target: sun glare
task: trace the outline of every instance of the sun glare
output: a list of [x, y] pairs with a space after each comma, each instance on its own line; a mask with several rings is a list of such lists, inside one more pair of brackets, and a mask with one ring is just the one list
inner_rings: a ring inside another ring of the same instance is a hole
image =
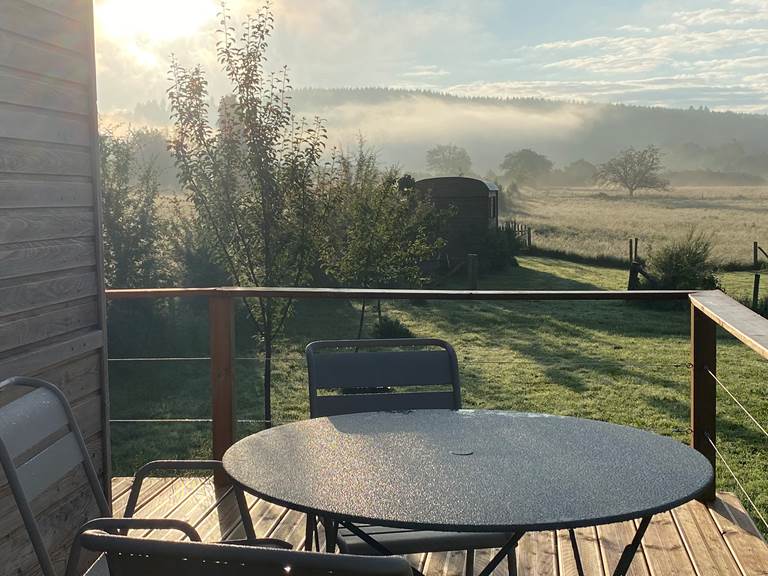
[[168, 42], [196, 33], [215, 19], [219, 4], [214, 0], [102, 0], [95, 3], [95, 16], [98, 33], [104, 37], [112, 40], [140, 44], [154, 44]]

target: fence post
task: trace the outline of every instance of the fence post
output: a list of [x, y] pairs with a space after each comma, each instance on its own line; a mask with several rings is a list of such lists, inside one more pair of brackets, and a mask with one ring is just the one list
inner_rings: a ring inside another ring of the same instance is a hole
[[759, 244], [756, 240], [753, 243], [753, 264], [754, 268], [753, 268], [755, 271], [759, 269]]
[[635, 260], [639, 259], [638, 258], [638, 248], [639, 240], [638, 238], [634, 238], [634, 250], [633, 255]]
[[634, 263], [634, 259], [633, 242], [631, 238], [629, 240], [629, 259], [630, 265], [633, 261]]
[[475, 254], [467, 254], [467, 262], [468, 284], [469, 290], [478, 290], [478, 256]]
[[752, 306], [753, 310], [757, 311], [759, 302], [759, 295], [761, 274], [757, 272], [754, 274], [753, 289], [752, 302]]
[[[712, 374], [716, 374], [716, 323], [691, 304], [691, 383], [690, 387], [691, 401], [691, 446], [705, 456], [716, 470], [716, 453], [710, 441], [716, 442], [716, 382]], [[711, 501], [715, 499], [715, 481], [699, 498], [704, 501]]]
[[[233, 300], [228, 296], [217, 296], [209, 297], [209, 337], [211, 373], [212, 411], [212, 436], [213, 458], [220, 461], [225, 451], [234, 443], [235, 435], [234, 382], [234, 312]], [[217, 472], [214, 478], [216, 485], [224, 485], [229, 482], [224, 474]]]
[[532, 248], [532, 230], [530, 226], [528, 226], [527, 229], [527, 246], [529, 250]]

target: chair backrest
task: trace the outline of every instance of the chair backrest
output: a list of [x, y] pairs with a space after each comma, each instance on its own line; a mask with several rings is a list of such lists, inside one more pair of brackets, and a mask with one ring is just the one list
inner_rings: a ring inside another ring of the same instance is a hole
[[[379, 339], [320, 341], [310, 343], [306, 349], [309, 384], [310, 418], [362, 412], [422, 409], [459, 409], [461, 405], [460, 385], [456, 355], [451, 345], [442, 340], [427, 338], [406, 338], [402, 339]], [[370, 393], [372, 389], [391, 389], [397, 390], [385, 393]], [[330, 395], [330, 391], [342, 392]]]
[[412, 572], [407, 561], [400, 557], [366, 556], [356, 556], [285, 550], [219, 543], [215, 544], [183, 541], [165, 541], [108, 534], [97, 530], [87, 530], [80, 535], [79, 543], [84, 549], [106, 554], [110, 576], [166, 576], [176, 574], [192, 574], [199, 576], [323, 576], [411, 576]]
[[[109, 516], [110, 509], [71, 409], [63, 393], [51, 383], [35, 378], [14, 377], [0, 382], [0, 461], [44, 575], [55, 576], [55, 571], [31, 507], [31, 502], [48, 488], [78, 467], [82, 466], [102, 516]], [[2, 405], [4, 398], [15, 398]], [[32, 391], [17, 397], [25, 389]]]

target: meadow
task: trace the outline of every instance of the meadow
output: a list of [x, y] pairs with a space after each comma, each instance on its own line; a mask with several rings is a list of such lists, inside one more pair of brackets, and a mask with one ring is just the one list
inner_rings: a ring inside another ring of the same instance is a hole
[[[458, 353], [465, 407], [548, 412], [588, 417], [641, 427], [687, 441], [689, 420], [689, 312], [684, 305], [611, 302], [430, 302], [421, 305], [408, 302], [383, 302], [384, 313], [405, 323], [415, 335], [440, 337], [452, 342]], [[209, 365], [205, 360], [110, 363], [112, 418], [208, 418], [210, 413]], [[275, 354], [273, 409], [278, 424], [307, 417], [306, 371], [303, 350], [314, 339], [355, 337], [360, 303], [349, 301], [300, 301]], [[131, 474], [140, 464], [154, 458], [207, 457], [210, 453], [209, 426], [201, 423], [167, 424], [121, 424], [112, 425], [114, 474]], [[520, 266], [482, 279], [479, 288], [537, 290], [619, 289], [626, 285], [626, 270], [538, 257], [520, 257]], [[764, 457], [765, 439], [726, 395], [718, 394], [718, 440], [720, 448], [763, 510], [768, 509], [768, 462]], [[761, 388], [768, 375], [768, 364], [727, 336], [720, 337], [718, 369], [721, 378], [761, 422], [768, 422], [768, 399]], [[250, 340], [241, 337], [237, 373], [238, 418], [261, 419], [261, 359], [249, 350]], [[737, 491], [725, 468], [719, 469], [719, 488]], [[261, 428], [259, 423], [240, 424], [238, 434], [245, 435]], [[205, 349], [177, 350], [178, 356], [205, 356]], [[203, 314], [199, 337], [191, 340], [205, 343]], [[370, 330], [374, 317], [370, 315], [365, 329]], [[188, 326], [180, 340], [190, 337]]]
[[503, 214], [529, 225], [534, 229], [534, 245], [539, 248], [586, 257], [628, 259], [628, 238], [639, 238], [639, 256], [646, 257], [657, 247], [695, 227], [712, 234], [715, 259], [723, 266], [749, 266], [752, 261], [752, 248], [754, 240], [768, 246], [768, 187], [698, 187], [694, 188], [676, 188], [668, 192], [639, 192], [631, 199], [626, 192], [591, 188], [538, 190], [524, 189], [520, 194], [504, 198]]

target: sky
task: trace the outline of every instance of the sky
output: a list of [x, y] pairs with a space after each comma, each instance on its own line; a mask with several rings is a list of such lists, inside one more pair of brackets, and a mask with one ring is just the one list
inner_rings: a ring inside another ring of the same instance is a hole
[[[631, 1], [625, 0], [464, 0], [275, 0], [272, 5], [276, 20], [270, 51], [271, 67], [288, 66], [294, 86], [328, 87], [377, 86], [432, 89], [462, 95], [510, 97], [527, 96], [686, 108], [704, 106], [717, 110], [768, 113], [768, 0]], [[211, 73], [211, 91], [216, 97], [227, 91], [223, 78], [216, 75], [215, 50], [218, 0], [96, 0], [97, 59], [101, 113], [106, 114], [133, 109], [137, 103], [164, 98], [171, 53], [184, 65], [200, 64]], [[258, 11], [260, 0], [231, 0], [227, 3], [237, 18]]]

